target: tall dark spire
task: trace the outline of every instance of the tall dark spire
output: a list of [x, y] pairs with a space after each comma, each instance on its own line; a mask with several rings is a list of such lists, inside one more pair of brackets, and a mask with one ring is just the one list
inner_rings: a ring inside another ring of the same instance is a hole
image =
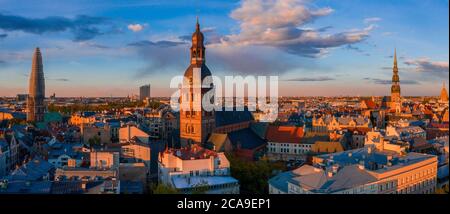
[[398, 73], [397, 57], [396, 50], [396, 48], [394, 51], [394, 64], [393, 71], [394, 73]]
[[401, 100], [401, 93], [400, 82], [398, 66], [397, 62], [397, 58], [396, 49], [394, 51], [394, 57], [393, 74], [392, 78], [391, 95], [391, 109], [395, 109], [396, 114], [397, 114], [401, 113], [401, 109], [402, 105]]
[[393, 71], [392, 84], [391, 93], [400, 93], [400, 82], [398, 66], [397, 62], [397, 58], [396, 49], [394, 51], [394, 60]]
[[205, 61], [205, 53], [204, 40], [204, 36], [202, 32], [201, 31], [199, 21], [197, 16], [196, 29], [192, 36], [191, 58], [191, 63], [192, 65], [201, 66]]
[[32, 64], [31, 73], [29, 81], [29, 93], [27, 103], [27, 110], [28, 108], [27, 117], [27, 121], [32, 122], [40, 122], [44, 121], [44, 114], [45, 108], [44, 104], [45, 94], [45, 82], [43, 69], [42, 56], [39, 48], [37, 47], [34, 52], [32, 60]]
[[196, 20], [196, 31], [200, 31], [200, 28], [199, 19], [197, 15]]

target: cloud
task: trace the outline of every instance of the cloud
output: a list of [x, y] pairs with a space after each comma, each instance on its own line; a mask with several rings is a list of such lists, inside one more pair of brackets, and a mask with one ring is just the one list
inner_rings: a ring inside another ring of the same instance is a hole
[[[110, 47], [108, 46], [103, 45], [91, 42], [83, 41], [78, 43], [81, 45], [79, 46], [87, 47], [91, 47], [101, 49], [110, 49]], [[61, 46], [60, 49], [62, 49]]]
[[382, 21], [382, 19], [378, 17], [372, 17], [364, 19], [364, 23], [369, 24], [369, 23], [373, 23]]
[[[220, 71], [229, 74], [247, 75], [251, 74], [266, 75], [281, 75], [286, 72], [315, 65], [309, 58], [319, 57], [324, 55], [334, 48], [358, 43], [368, 37], [370, 31], [376, 26], [370, 25], [363, 29], [354, 29], [330, 34], [326, 33], [333, 26], [327, 26], [315, 28], [305, 27], [318, 18], [326, 16], [332, 13], [334, 9], [328, 8], [309, 9], [304, 0], [286, 0], [282, 1], [268, 0], [243, 0], [239, 6], [230, 13], [231, 17], [239, 22], [239, 32], [225, 35], [220, 35], [214, 27], [201, 27], [205, 36], [206, 52], [206, 62], [214, 72]], [[173, 37], [177, 39], [170, 41], [139, 41], [127, 44], [148, 64], [139, 71], [137, 75], [146, 75], [158, 72], [173, 72], [185, 69], [189, 62], [189, 49], [192, 33]]]
[[409, 59], [404, 62], [407, 66], [411, 66], [414, 71], [422, 73], [426, 75], [431, 75], [442, 78], [443, 77], [447, 77], [448, 79], [449, 73], [449, 62], [441, 61], [432, 61], [428, 58], [420, 58], [416, 59]]
[[306, 4], [307, 1], [297, 0], [287, 0], [283, 1], [269, 0], [243, 0], [240, 7], [231, 12], [231, 17], [240, 23], [240, 33], [228, 35], [222, 38], [222, 44], [227, 45], [259, 45], [275, 47], [291, 54], [307, 57], [319, 57], [328, 53], [331, 48], [338, 47], [344, 45], [357, 43], [363, 41], [376, 26], [371, 25], [363, 29], [357, 29], [331, 34], [323, 34], [329, 27], [316, 29], [308, 28], [302, 28], [304, 25], [309, 24], [318, 18], [330, 15], [334, 10], [328, 7], [311, 10]]
[[[366, 81], [370, 82], [374, 84], [385, 85], [390, 85], [392, 84], [392, 80], [388, 79], [382, 79], [366, 77], [367, 78], [363, 78], [363, 80], [368, 80]], [[421, 84], [417, 81], [413, 80], [400, 80], [400, 84], [409, 85], [416, 85]]]
[[[205, 37], [205, 45], [208, 45], [221, 43], [221, 41], [223, 37], [222, 35], [218, 34], [215, 27], [204, 27], [206, 28], [202, 28], [201, 30]], [[187, 42], [191, 42], [192, 38], [192, 35], [185, 35], [177, 37], [181, 40]]]
[[130, 30], [134, 32], [139, 32], [143, 30], [147, 25], [148, 24], [142, 24], [144, 25], [138, 24], [130, 24], [126, 27]]
[[384, 32], [383, 31], [382, 36], [387, 36], [385, 37], [391, 36], [397, 34], [394, 32]]
[[[273, 54], [278, 54], [279, 50], [269, 47], [241, 47], [238, 49], [233, 47], [223, 46], [219, 47], [215, 46], [210, 46], [206, 48], [206, 62], [210, 67], [211, 71], [216, 75], [220, 72], [224, 72], [229, 75], [234, 74], [243, 74], [274, 75], [282, 73], [292, 68], [294, 60], [280, 61], [273, 61]], [[182, 41], [155, 41], [144, 40], [128, 44], [128, 46], [135, 50], [138, 56], [146, 62], [146, 65], [137, 72], [137, 78], [155, 73], [163, 72], [167, 74], [172, 73], [176, 75], [182, 74], [189, 64], [189, 50], [190, 42]]]
[[328, 77], [304, 77], [300, 78], [296, 78], [284, 80], [285, 81], [292, 81], [309, 82], [313, 82], [324, 81], [328, 81], [335, 80], [334, 78]]
[[178, 75], [183, 73], [178, 71], [189, 63], [188, 58], [188, 46], [186, 42], [182, 41], [167, 41], [169, 40], [155, 41], [143, 40], [138, 42], [129, 43], [127, 46], [131, 48], [135, 51], [139, 58], [140, 58], [147, 64], [136, 72], [135, 78], [141, 78], [148, 75], [156, 73], [163, 73], [167, 74], [171, 72], [177, 71], [176, 74]]
[[55, 16], [43, 18], [29, 18], [18, 16], [0, 14], [0, 29], [7, 31], [22, 31], [28, 33], [37, 34], [52, 33], [70, 31], [74, 36], [73, 41], [83, 41], [92, 39], [97, 36], [107, 33], [102, 27], [108, 26], [111, 27], [109, 22], [106, 18], [81, 15], [71, 19], [63, 17]]
[[65, 78], [58, 78], [54, 79], [48, 79], [50, 80], [57, 81], [66, 82], [71, 81], [69, 79]]
[[180, 45], [187, 44], [186, 42], [170, 41], [164, 40], [155, 42], [147, 40], [144, 40], [136, 42], [130, 43], [129, 42], [128, 46], [141, 47], [158, 47], [162, 48], [173, 47]]

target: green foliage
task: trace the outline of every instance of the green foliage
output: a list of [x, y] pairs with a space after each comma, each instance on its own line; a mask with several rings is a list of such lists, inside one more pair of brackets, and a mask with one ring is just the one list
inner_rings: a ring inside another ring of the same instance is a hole
[[275, 175], [282, 171], [286, 170], [285, 164], [278, 162], [271, 162], [267, 160], [263, 159], [258, 161], [248, 161], [242, 160], [232, 155], [227, 155], [230, 162], [231, 168], [231, 176], [239, 180], [241, 193], [264, 194], [268, 194], [268, 180]]
[[191, 193], [194, 194], [206, 194], [206, 192], [207, 192], [209, 188], [208, 189], [208, 184], [206, 183], [201, 183], [196, 186], [195, 187]]
[[88, 140], [88, 143], [91, 149], [93, 149], [91, 148], [95, 145], [99, 145], [101, 143], [101, 139], [97, 136], [94, 136]]
[[10, 127], [14, 125], [26, 125], [26, 121], [21, 119], [15, 118], [13, 118], [8, 121], [8, 126], [10, 126]]
[[449, 187], [450, 186], [446, 185], [442, 188], [440, 188], [436, 189], [435, 195], [436, 194], [449, 194]]
[[[89, 111], [97, 112], [104, 111], [118, 110], [123, 108], [136, 107], [143, 107], [145, 103], [138, 101], [134, 102], [130, 102], [126, 101], [128, 102], [112, 102], [104, 104], [98, 105], [80, 104], [82, 103], [73, 104], [65, 106], [58, 106], [54, 104], [50, 104], [48, 107], [49, 112], [57, 112], [69, 115], [76, 112]], [[155, 101], [150, 104], [153, 106], [159, 106], [160, 104], [161, 103]]]
[[161, 103], [156, 101], [150, 101], [147, 106], [148, 107], [153, 109], [157, 109], [160, 105], [161, 107]]
[[153, 184], [151, 185], [150, 186], [150, 193], [153, 194], [180, 194], [180, 192], [174, 188], [170, 186], [162, 184], [156, 184], [158, 185]]

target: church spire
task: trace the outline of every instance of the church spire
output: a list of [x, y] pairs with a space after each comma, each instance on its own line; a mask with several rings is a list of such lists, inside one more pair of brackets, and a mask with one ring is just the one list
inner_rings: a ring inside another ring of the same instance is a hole
[[191, 57], [191, 63], [192, 65], [201, 66], [205, 61], [205, 53], [204, 40], [204, 36], [202, 32], [201, 31], [198, 16], [197, 18], [196, 27], [196, 31], [193, 33], [192, 38]]
[[198, 16], [196, 16], [196, 31], [200, 31], [200, 27], [199, 20]]
[[395, 109], [396, 114], [401, 112], [401, 94], [400, 81], [398, 67], [397, 61], [397, 57], [396, 48], [394, 51], [394, 59], [393, 74], [392, 78], [391, 95], [391, 109]]
[[448, 102], [449, 98], [448, 99], [448, 95], [445, 85], [445, 81], [443, 81], [443, 85], [441, 90], [440, 99], [441, 102]]
[[397, 60], [396, 47], [394, 50], [394, 68], [393, 68], [395, 73], [398, 73], [398, 67]]

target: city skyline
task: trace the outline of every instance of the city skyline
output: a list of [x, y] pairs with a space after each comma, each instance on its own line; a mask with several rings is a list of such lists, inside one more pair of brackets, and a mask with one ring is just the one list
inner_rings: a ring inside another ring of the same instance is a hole
[[[430, 84], [447, 76], [445, 62], [429, 62], [423, 58], [413, 61], [400, 54], [395, 46], [392, 57], [386, 57], [391, 63], [382, 70], [389, 70], [389, 78], [383, 79], [371, 75], [359, 81], [357, 74], [338, 75], [339, 65], [354, 66], [352, 54], [337, 55], [343, 63], [336, 63], [329, 73], [335, 76], [317, 76], [320, 72], [293, 78], [287, 68], [298, 63], [294, 57], [316, 60], [319, 66], [342, 46], [366, 42], [376, 25], [370, 25], [363, 29], [323, 35], [328, 29], [301, 28], [297, 26], [330, 14], [331, 8], [316, 8], [309, 0], [244, 0], [231, 16], [242, 21], [240, 32], [216, 38], [197, 16], [190, 33], [175, 40], [142, 40], [126, 45], [138, 49], [144, 58], [151, 61], [145, 68], [155, 69], [152, 75], [141, 69], [134, 81], [141, 83], [138, 87], [131, 83], [126, 86], [133, 96], [121, 97], [112, 94], [121, 92], [112, 90], [118, 83], [125, 84], [132, 73], [117, 73], [121, 59], [128, 64], [131, 56], [122, 55], [125, 49], [101, 47], [119, 55], [106, 64], [112, 71], [101, 75], [93, 71], [84, 75], [74, 74], [70, 77], [58, 78], [54, 76], [54, 59], [59, 58], [66, 69], [71, 69], [73, 64], [64, 64], [64, 57], [80, 59], [84, 56], [72, 56], [63, 48], [59, 56], [49, 48], [48, 56], [39, 46], [34, 49], [28, 81], [28, 94], [18, 94], [14, 97], [0, 97], [0, 195], [17, 194], [152, 194], [179, 194], [254, 195], [301, 194], [449, 194], [449, 96], [445, 83], [430, 85], [429, 93], [439, 90], [434, 96], [407, 97], [426, 82]], [[102, 19], [83, 15], [72, 20], [55, 16], [43, 19], [32, 19], [0, 14], [0, 28], [15, 31], [20, 30], [33, 34], [43, 34], [67, 31], [75, 42], [86, 41], [109, 34], [92, 25]], [[230, 204], [237, 199], [223, 199], [221, 208], [243, 208], [271, 206], [271, 197]], [[177, 202], [177, 208], [202, 208], [209, 212], [212, 203], [219, 210], [219, 204], [205, 200], [201, 206], [189, 206], [189, 196]], [[159, 97], [152, 87], [164, 86], [166, 77], [171, 77], [169, 87], [176, 91], [169, 97]], [[343, 82], [347, 90], [355, 90], [356, 95], [343, 97], [334, 94], [345, 93], [327, 82]], [[383, 96], [356, 96], [367, 92], [369, 82], [382, 86], [377, 92]], [[307, 87], [307, 92], [325, 93], [317, 88], [326, 86], [326, 96], [304, 97], [301, 87]], [[91, 63], [84, 65], [88, 68], [106, 65], [103, 61], [96, 62], [99, 52], [90, 56]], [[140, 33], [148, 25], [130, 24], [127, 29]], [[183, 61], [184, 68], [172, 75], [170, 68], [176, 68], [177, 60]], [[86, 90], [90, 94], [111, 93], [109, 97], [85, 97]], [[72, 87], [76, 87], [76, 97], [66, 97]], [[266, 54], [267, 59], [259, 62], [257, 54]], [[188, 50], [188, 61], [178, 54]], [[402, 64], [416, 67], [410, 68], [401, 73]], [[381, 18], [372, 18], [365, 23], [379, 22]], [[72, 86], [73, 78], [81, 77], [80, 82]], [[55, 82], [61, 82], [62, 89], [54, 88]], [[366, 50], [357, 49], [359, 53], [368, 57]], [[284, 96], [283, 89], [289, 91], [293, 96]], [[51, 95], [46, 99], [45, 92], [49, 87]], [[237, 69], [232, 73], [226, 72], [227, 68]], [[407, 72], [415, 72], [418, 76], [414, 78]], [[220, 58], [222, 53], [231, 58]], [[296, 70], [295, 75], [305, 74]], [[295, 83], [303, 86], [290, 87]]]
[[[403, 96], [438, 96], [444, 80], [448, 86], [448, 1], [419, 2], [407, 1], [398, 2], [380, 1], [367, 3], [362, 1], [344, 2], [320, 1], [253, 1], [246, 0], [229, 2], [211, 1], [202, 4], [197, 1], [166, 3], [156, 1], [120, 3], [113, 1], [85, 4], [68, 1], [63, 4], [43, 4], [31, 7], [9, 1], [1, 1], [0, 20], [0, 72], [5, 78], [0, 78], [0, 97], [26, 93], [32, 52], [39, 45], [43, 55], [47, 82], [46, 93], [72, 97], [123, 96], [138, 94], [138, 87], [146, 82], [152, 84], [152, 96], [170, 96], [174, 90], [169, 88], [170, 78], [183, 72], [188, 63], [189, 34], [198, 15], [207, 38], [206, 44], [207, 62], [216, 75], [280, 75], [280, 96], [381, 96], [388, 95], [393, 63], [392, 55], [396, 47], [398, 56], [400, 81]], [[376, 9], [381, 7], [387, 12], [380, 15]], [[253, 34], [263, 35], [256, 38]]]

